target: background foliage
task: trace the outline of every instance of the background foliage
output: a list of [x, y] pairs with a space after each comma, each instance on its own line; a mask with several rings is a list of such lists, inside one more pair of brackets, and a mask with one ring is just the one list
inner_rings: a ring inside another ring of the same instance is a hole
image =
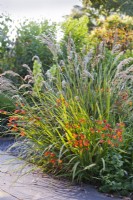
[[[20, 23], [12, 33], [11, 32], [10, 30], [13, 25], [13, 20], [9, 17], [5, 15], [1, 15], [0, 28], [0, 44], [1, 42], [0, 51], [1, 58], [0, 62], [0, 66], [1, 72], [12, 69], [14, 72], [18, 72], [22, 75], [23, 74], [24, 75], [25, 74], [24, 69], [22, 66], [23, 64], [27, 64], [32, 68], [33, 63], [32, 58], [36, 55], [40, 57], [41, 61], [43, 64], [43, 70], [46, 71], [53, 63], [53, 57], [51, 53], [45, 44], [40, 43], [38, 36], [42, 34], [46, 35], [50, 34], [55, 38], [56, 31], [56, 27], [55, 23], [54, 23], [50, 25], [48, 21], [46, 20], [39, 22], [34, 21], [26, 20], [25, 21]], [[10, 37], [13, 33], [14, 35], [14, 39]], [[15, 36], [15, 32], [17, 32], [16, 37]]]
[[133, 16], [133, 1], [131, 0], [82, 0], [84, 6], [87, 7], [87, 6], [90, 7], [90, 6], [96, 9], [98, 9], [104, 13], [109, 15], [112, 11], [118, 11], [124, 14], [131, 16]]

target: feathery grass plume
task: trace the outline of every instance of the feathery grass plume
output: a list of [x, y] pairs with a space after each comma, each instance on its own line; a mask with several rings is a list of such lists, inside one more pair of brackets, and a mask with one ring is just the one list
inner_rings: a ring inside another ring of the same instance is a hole
[[114, 59], [113, 64], [111, 65], [115, 65], [117, 62], [117, 60], [118, 62], [120, 58], [124, 55], [124, 51], [121, 51]]
[[85, 78], [89, 77], [90, 78], [93, 80], [94, 80], [94, 78], [92, 74], [88, 71], [87, 70], [83, 70], [82, 77]]
[[130, 59], [128, 63], [127, 59], [126, 62], [123, 62], [121, 65], [118, 65], [118, 69], [117, 70], [114, 78], [112, 82], [114, 83], [116, 87], [122, 88], [122, 89], [130, 85], [131, 88], [133, 81], [133, 65], [132, 65], [127, 68], [122, 70], [122, 66], [123, 68], [125, 63], [128, 64], [130, 61], [133, 61], [133, 59]]
[[12, 81], [6, 78], [2, 75], [0, 77], [0, 92], [3, 93], [12, 94], [16, 94], [18, 92], [16, 87], [13, 85]]
[[124, 67], [130, 63], [131, 62], [133, 62], [133, 58], [132, 57], [128, 57], [130, 58], [127, 58], [120, 62], [118, 66], [117, 65], [117, 70], [116, 74], [117, 76], [117, 72], [118, 74], [123, 68]]
[[47, 72], [45, 74], [50, 82], [54, 79], [54, 77], [51, 72], [51, 70], [47, 70]]
[[98, 52], [97, 52], [100, 57], [101, 54], [102, 56], [105, 50], [105, 42], [103, 41], [99, 43], [101, 44], [98, 45]]
[[111, 54], [116, 54], [117, 52], [117, 54], [121, 52], [121, 49], [122, 45], [120, 44], [115, 44], [113, 47], [111, 52], [113, 53]]
[[24, 84], [20, 86], [19, 89], [19, 90], [27, 88], [31, 88], [32, 86], [29, 84]]
[[18, 77], [22, 78], [19, 74], [14, 72], [10, 70], [6, 71], [4, 73], [0, 74], [0, 76], [3, 76], [10, 75], [14, 77]]
[[33, 76], [34, 75], [30, 76], [32, 75], [27, 75], [24, 77], [24, 81], [28, 81], [28, 83], [34, 83]]
[[59, 54], [62, 52], [60, 46], [56, 43], [54, 38], [52, 34], [51, 33], [47, 34], [49, 35], [43, 34], [40, 36], [38, 36], [38, 37], [42, 43], [46, 44], [49, 49], [53, 55], [55, 60], [56, 61], [57, 61], [58, 55]]
[[94, 49], [92, 49], [88, 52], [90, 53], [86, 53], [88, 54], [84, 56], [84, 69], [88, 68], [87, 67], [87, 63], [88, 65], [92, 59], [94, 55]]
[[22, 67], [23, 67], [27, 70], [28, 74], [32, 77], [33, 74], [31, 69], [30, 68], [27, 64], [23, 64]]

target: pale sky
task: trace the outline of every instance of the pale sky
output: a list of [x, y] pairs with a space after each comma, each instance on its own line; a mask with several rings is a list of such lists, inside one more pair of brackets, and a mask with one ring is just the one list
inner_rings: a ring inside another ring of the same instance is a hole
[[34, 18], [36, 19], [42, 17], [47, 19], [51, 19], [53, 21], [59, 22], [63, 20], [62, 16], [70, 14], [70, 12], [74, 5], [82, 5], [81, 2], [81, 0], [0, 0], [0, 13], [6, 12], [7, 13], [12, 15], [14, 17], [12, 18], [20, 19], [18, 18], [23, 18], [24, 16], [30, 18]]

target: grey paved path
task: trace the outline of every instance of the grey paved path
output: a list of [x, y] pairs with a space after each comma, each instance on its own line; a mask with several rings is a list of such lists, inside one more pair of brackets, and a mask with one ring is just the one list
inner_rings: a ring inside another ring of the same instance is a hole
[[5, 153], [6, 152], [0, 151], [0, 200], [115, 200], [118, 198], [111, 198], [99, 193], [91, 186], [83, 186], [83, 187], [71, 185], [68, 181], [61, 181], [54, 179], [47, 175], [42, 174], [42, 173], [37, 170], [33, 172], [30, 172], [30, 171], [32, 167], [27, 165], [24, 169], [21, 167], [25, 165], [25, 162], [20, 160], [15, 157]]

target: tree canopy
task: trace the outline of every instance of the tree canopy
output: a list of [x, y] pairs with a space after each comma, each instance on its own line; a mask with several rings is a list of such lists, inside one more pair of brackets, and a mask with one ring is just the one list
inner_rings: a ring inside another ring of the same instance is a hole
[[127, 1], [123, 0], [82, 0], [82, 2], [84, 6], [84, 7], [88, 8], [86, 7], [92, 7], [96, 9], [101, 9], [103, 11], [109, 12], [113, 11], [117, 11], [118, 10], [122, 13], [128, 15], [133, 16], [133, 1], [131, 0], [125, 0]]

